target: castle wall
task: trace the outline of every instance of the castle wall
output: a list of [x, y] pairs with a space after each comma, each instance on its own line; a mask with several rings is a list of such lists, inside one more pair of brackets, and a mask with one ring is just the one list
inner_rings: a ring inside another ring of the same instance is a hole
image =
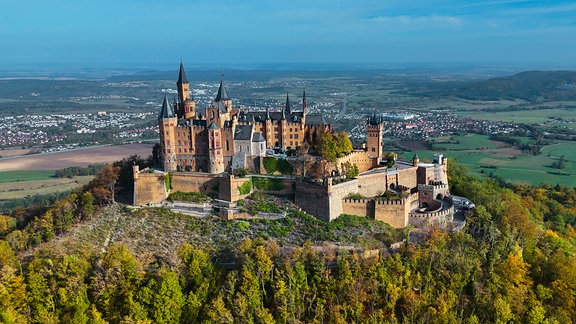
[[150, 203], [159, 203], [166, 198], [167, 194], [164, 182], [164, 173], [139, 173], [137, 165], [134, 169], [134, 192], [133, 203], [136, 207]]
[[329, 216], [327, 220], [330, 221], [340, 216], [343, 212], [342, 200], [351, 193], [359, 192], [359, 187], [360, 179], [356, 179], [333, 185], [329, 185], [328, 189], [329, 211]]
[[409, 218], [410, 204], [410, 199], [395, 199], [397, 200], [390, 199], [392, 200], [379, 200], [375, 201], [375, 213], [374, 218], [377, 220], [382, 221], [390, 225], [395, 228], [403, 228], [408, 225]]
[[360, 172], [364, 172], [376, 166], [377, 166], [377, 160], [369, 157], [368, 152], [363, 150], [361, 151], [354, 151], [345, 156], [338, 159], [336, 163], [337, 167], [341, 170], [342, 169], [342, 165], [348, 162], [353, 165], [356, 164]]
[[326, 221], [330, 221], [330, 200], [325, 187], [315, 184], [303, 182], [296, 182], [295, 197], [295, 204], [301, 207], [303, 210], [321, 220]]
[[409, 188], [416, 188], [418, 184], [417, 181], [417, 167], [410, 167], [412, 168], [403, 169], [399, 170], [397, 178], [398, 184]]
[[374, 201], [371, 199], [344, 199], [342, 202], [342, 208], [343, 214], [354, 215], [362, 217], [373, 217], [374, 213]]
[[173, 172], [172, 175], [172, 191], [195, 192], [200, 192], [208, 194], [219, 194], [220, 184], [221, 181], [218, 175], [205, 173], [177, 172]]

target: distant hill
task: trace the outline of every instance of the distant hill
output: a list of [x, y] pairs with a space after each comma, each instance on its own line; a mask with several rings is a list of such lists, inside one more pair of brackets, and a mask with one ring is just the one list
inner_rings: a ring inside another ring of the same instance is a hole
[[432, 83], [425, 85], [421, 85], [420, 88], [410, 92], [413, 94], [418, 94], [430, 97], [456, 97], [473, 100], [504, 100], [523, 99], [531, 102], [576, 100], [576, 72], [568, 71], [527, 71], [510, 76], [500, 77], [479, 81]]

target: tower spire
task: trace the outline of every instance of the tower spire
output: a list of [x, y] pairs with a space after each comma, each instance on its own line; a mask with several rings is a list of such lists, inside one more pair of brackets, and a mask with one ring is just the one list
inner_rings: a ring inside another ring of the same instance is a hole
[[303, 109], [303, 113], [306, 114], [306, 110], [307, 106], [306, 96], [305, 89], [303, 90], [302, 105]]
[[187, 77], [184, 68], [183, 63], [181, 60], [180, 65], [179, 77], [177, 83], [178, 84], [189, 83], [189, 81], [187, 79]]
[[217, 95], [215, 99], [216, 102], [227, 100], [230, 100], [223, 82], [223, 74], [221, 74], [221, 79], [219, 89]]
[[289, 98], [289, 96], [287, 92], [286, 97], [285, 112], [289, 114], [291, 114], [291, 108]]
[[271, 118], [270, 119], [269, 109], [270, 108], [266, 107], [266, 120], [270, 120]]

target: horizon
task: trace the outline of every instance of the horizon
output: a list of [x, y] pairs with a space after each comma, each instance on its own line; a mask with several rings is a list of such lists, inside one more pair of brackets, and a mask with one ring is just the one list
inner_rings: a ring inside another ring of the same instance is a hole
[[575, 68], [573, 54], [576, 50], [576, 4], [564, 0], [548, 1], [493, 0], [470, 3], [454, 3], [446, 0], [430, 3], [420, 0], [408, 3], [372, 0], [360, 1], [297, 0], [289, 3], [258, 0], [239, 3], [229, 0], [188, 2], [180, 0], [164, 1], [104, 0], [100, 2], [82, 3], [60, 0], [48, 3], [38, 0], [24, 2], [8, 1], [1, 3], [0, 35], [4, 41], [0, 47], [0, 68], [41, 68], [46, 66], [68, 68], [102, 69], [168, 66], [183, 61], [190, 71], [196, 66], [251, 66], [308, 64], [313, 65], [336, 64], [359, 65], [480, 64], [486, 66], [523, 66], [527, 68]]

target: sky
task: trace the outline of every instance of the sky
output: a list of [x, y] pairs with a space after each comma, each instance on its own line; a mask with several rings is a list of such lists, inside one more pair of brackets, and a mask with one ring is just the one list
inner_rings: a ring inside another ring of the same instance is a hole
[[214, 65], [279, 64], [293, 63], [320, 64], [342, 63], [351, 64], [463, 63], [498, 64], [511, 64], [531, 66], [576, 66], [576, 1], [454, 0], [171, 0], [99, 0], [95, 1], [37, 0], [0, 0], [0, 66], [69, 65], [88, 67], [139, 66], [177, 64], [182, 60], [188, 66]]

